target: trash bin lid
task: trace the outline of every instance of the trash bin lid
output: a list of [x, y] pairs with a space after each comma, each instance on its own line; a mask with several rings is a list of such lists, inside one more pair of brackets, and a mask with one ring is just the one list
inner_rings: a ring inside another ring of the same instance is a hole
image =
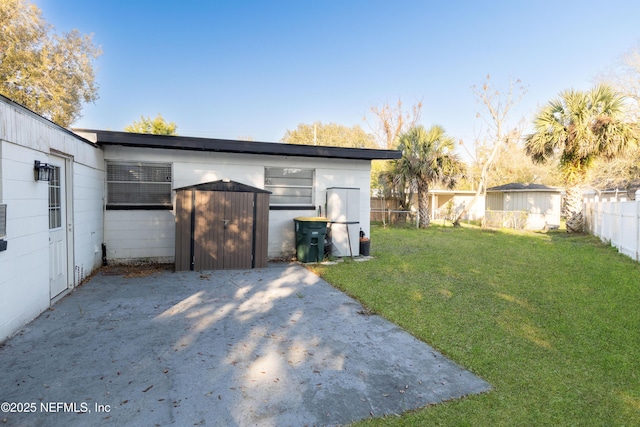
[[316, 221], [321, 222], [327, 222], [329, 221], [328, 218], [322, 217], [295, 217], [294, 220], [297, 221], [316, 222]]

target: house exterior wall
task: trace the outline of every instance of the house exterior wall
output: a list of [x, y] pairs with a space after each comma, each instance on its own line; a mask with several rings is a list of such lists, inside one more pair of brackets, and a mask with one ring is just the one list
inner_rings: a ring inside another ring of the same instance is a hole
[[175, 239], [175, 211], [135, 210], [106, 210], [105, 215], [104, 232], [107, 251], [107, 257], [109, 261], [128, 263], [130, 262], [147, 261], [166, 263], [174, 263]]
[[[458, 193], [460, 194], [434, 194], [433, 201], [431, 208], [432, 212], [432, 219], [441, 219], [445, 217], [449, 209], [447, 205], [450, 201], [452, 204], [451, 214], [457, 217], [458, 214], [463, 211], [466, 206], [474, 199], [475, 195], [465, 194]], [[485, 198], [481, 197], [478, 197], [463, 219], [464, 220], [478, 220], [483, 218], [485, 210]]]
[[10, 336], [49, 307], [51, 303], [49, 281], [49, 250], [48, 183], [34, 180], [34, 161], [49, 162], [53, 156], [63, 156], [69, 159], [69, 187], [71, 202], [68, 216], [70, 229], [68, 245], [72, 250], [68, 284], [72, 287], [87, 276], [100, 265], [101, 255], [99, 250], [102, 239], [103, 206], [102, 201], [104, 176], [102, 151], [50, 122], [15, 104], [0, 98], [0, 203], [7, 205], [7, 250], [0, 252], [0, 342]]
[[[289, 209], [269, 211], [269, 232], [268, 257], [273, 258], [292, 255], [295, 250], [295, 240], [293, 218], [299, 216], [317, 216], [320, 210], [325, 213], [326, 187], [360, 187], [360, 226], [368, 236], [370, 231], [369, 210], [370, 161], [358, 160], [313, 158], [229, 153], [199, 152], [184, 150], [155, 149], [117, 146], [104, 146], [105, 161], [120, 161], [172, 163], [172, 189], [224, 179], [228, 179], [259, 188], [264, 188], [265, 167], [291, 167], [315, 170], [313, 209], [305, 210]], [[175, 191], [172, 211], [117, 210], [107, 210], [105, 214], [105, 239], [108, 260], [116, 262], [129, 262], [143, 260], [175, 262]]]
[[1, 149], [0, 170], [1, 202], [7, 205], [7, 250], [0, 253], [0, 341], [15, 333], [20, 327], [36, 317], [49, 307], [49, 269], [48, 210], [42, 205], [47, 202], [47, 186], [34, 181], [33, 172], [33, 161], [39, 158], [44, 160], [45, 156], [39, 151], [1, 140]]

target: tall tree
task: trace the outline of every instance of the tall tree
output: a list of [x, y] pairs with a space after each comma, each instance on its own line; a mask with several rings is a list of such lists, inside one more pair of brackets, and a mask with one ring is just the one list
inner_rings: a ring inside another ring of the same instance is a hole
[[154, 119], [142, 116], [140, 121], [135, 121], [130, 125], [127, 126], [123, 129], [127, 132], [138, 133], [177, 136], [177, 125], [173, 122], [167, 122], [159, 112], [158, 114]]
[[486, 184], [488, 188], [495, 186], [511, 183], [536, 183], [554, 186], [561, 185], [561, 182], [557, 168], [550, 164], [546, 164], [534, 163], [530, 157], [525, 153], [523, 141], [519, 138], [508, 138], [490, 169]]
[[430, 226], [429, 199], [429, 187], [436, 184], [443, 184], [450, 188], [454, 187], [456, 182], [464, 174], [465, 166], [454, 152], [455, 146], [454, 138], [447, 136], [442, 126], [435, 125], [427, 130], [421, 126], [415, 127], [400, 135], [398, 148], [402, 153], [402, 157], [393, 163], [397, 182], [402, 186], [407, 185], [416, 189], [418, 198], [419, 227], [424, 228]]
[[631, 116], [632, 121], [640, 119], [640, 42], [622, 55], [619, 61], [607, 72], [600, 75], [596, 80], [600, 84], [609, 85], [615, 90], [626, 96], [629, 103], [627, 107], [627, 111]]
[[561, 93], [559, 98], [552, 100], [538, 112], [534, 120], [534, 133], [526, 137], [525, 149], [535, 162], [544, 162], [559, 152], [559, 163], [566, 189], [565, 211], [567, 232], [583, 232], [584, 222], [582, 211], [582, 193], [587, 174], [595, 159], [600, 158], [614, 158], [638, 141], [638, 124], [624, 121], [625, 114], [624, 107], [625, 98], [606, 85], [599, 85], [589, 91], [568, 90]]
[[413, 105], [409, 111], [404, 111], [402, 102], [399, 97], [396, 105], [392, 105], [387, 102], [383, 103], [382, 106], [372, 106], [369, 111], [375, 116], [373, 120], [368, 119], [365, 114], [363, 119], [372, 131], [377, 143], [381, 148], [392, 149], [398, 145], [397, 139], [401, 133], [405, 132], [417, 125], [421, 115], [422, 105], [421, 101]]
[[0, 92], [4, 95], [62, 126], [67, 127], [80, 117], [83, 104], [95, 101], [98, 97], [93, 62], [101, 53], [100, 49], [94, 46], [91, 35], [82, 35], [76, 30], [60, 35], [52, 34], [53, 28], [41, 15], [41, 10], [26, 0], [0, 0], [0, 87]]
[[625, 190], [632, 200], [635, 196], [635, 191], [640, 188], [640, 145], [630, 149], [624, 156], [619, 156], [613, 159], [596, 159], [592, 167], [589, 171], [587, 180], [589, 185], [598, 190], [615, 189]]
[[[597, 83], [610, 85], [615, 90], [626, 96], [627, 102], [625, 106], [629, 121], [640, 121], [640, 44], [639, 42], [620, 57], [618, 61], [605, 72], [601, 73], [596, 79]], [[590, 171], [588, 180], [590, 185], [599, 190], [610, 188], [624, 188], [632, 195], [640, 182], [640, 148], [633, 152], [610, 160], [604, 159], [595, 160], [593, 167]]]
[[476, 155], [474, 159], [479, 172], [476, 193], [472, 199], [457, 216], [454, 221], [454, 226], [460, 226], [460, 221], [481, 197], [486, 197], [487, 184], [492, 166], [501, 151], [508, 142], [517, 140], [520, 135], [520, 130], [517, 126], [509, 129], [509, 121], [511, 112], [526, 92], [526, 88], [522, 86], [520, 80], [510, 80], [508, 89], [504, 92], [495, 88], [491, 83], [491, 78], [489, 74], [479, 90], [476, 86], [472, 88], [478, 102], [483, 105], [486, 111], [477, 113], [477, 118], [481, 119], [487, 127], [487, 135], [486, 144], [481, 145], [476, 139]]
[[[544, 164], [534, 163], [524, 150], [524, 142], [514, 137], [507, 139], [500, 149], [494, 161], [489, 168], [485, 184], [487, 188], [510, 183], [535, 183], [556, 186], [561, 184], [558, 168], [548, 162]], [[467, 177], [459, 182], [457, 189], [476, 190], [480, 180], [482, 163], [474, 161], [469, 165]], [[487, 155], [488, 150], [474, 158], [482, 159]]]
[[[400, 97], [395, 105], [386, 102], [379, 106], [370, 106], [370, 113], [374, 116], [370, 119], [365, 115], [363, 120], [372, 132], [379, 148], [390, 149], [397, 148], [399, 135], [416, 126], [419, 122], [423, 105], [421, 101], [405, 110], [402, 101]], [[376, 190], [388, 197], [397, 197], [400, 210], [408, 212], [411, 202], [411, 194], [406, 186], [394, 182], [395, 173], [391, 161], [375, 160], [372, 163], [372, 191]]]
[[368, 134], [359, 126], [348, 127], [332, 123], [324, 124], [321, 122], [316, 122], [312, 124], [299, 124], [297, 128], [293, 130], [287, 130], [281, 142], [292, 144], [315, 145], [358, 148], [377, 148], [372, 135]]

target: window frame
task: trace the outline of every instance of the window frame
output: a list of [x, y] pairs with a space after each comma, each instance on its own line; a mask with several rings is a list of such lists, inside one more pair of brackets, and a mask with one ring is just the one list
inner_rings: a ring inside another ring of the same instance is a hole
[[[273, 200], [274, 195], [271, 194], [269, 210], [311, 210], [315, 209], [316, 177], [316, 170], [312, 168], [286, 167], [272, 166], [268, 166], [264, 168], [264, 189], [273, 193], [273, 189], [293, 189], [295, 188], [310, 189], [310, 201], [307, 203], [274, 203]], [[310, 185], [275, 184], [268, 183], [268, 179], [274, 177], [270, 177], [268, 171], [270, 170], [281, 170], [284, 176], [286, 170], [293, 170], [298, 171], [311, 172]]]
[[[168, 162], [119, 161], [113, 160], [107, 160], [105, 169], [106, 197], [106, 210], [173, 210], [173, 164]], [[109, 184], [129, 184], [140, 187], [144, 185], [166, 185], [167, 189], [166, 196], [168, 196], [168, 203], [124, 202], [112, 202], [110, 195]], [[169, 168], [169, 173], [168, 180], [161, 181], [143, 180], [109, 180], [109, 166], [116, 166], [125, 166], [141, 168], [148, 167], [154, 167]]]
[[0, 240], [6, 238], [7, 228], [6, 230], [7, 214], [7, 204], [0, 204]]
[[48, 184], [48, 189], [49, 193], [48, 204], [49, 230], [59, 229], [62, 228], [62, 193], [61, 170], [60, 166], [53, 166]]

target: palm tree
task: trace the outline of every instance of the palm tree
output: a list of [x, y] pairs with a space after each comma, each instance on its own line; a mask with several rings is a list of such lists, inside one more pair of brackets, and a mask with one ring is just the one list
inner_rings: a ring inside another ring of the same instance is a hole
[[464, 174], [465, 166], [454, 152], [455, 140], [447, 135], [441, 126], [435, 125], [426, 131], [423, 126], [417, 126], [400, 135], [398, 148], [402, 153], [402, 157], [394, 162], [396, 181], [408, 186], [412, 189], [417, 189], [418, 201], [419, 225], [422, 229], [430, 225], [429, 209], [429, 186], [440, 183], [452, 188], [460, 177]]
[[623, 120], [625, 98], [606, 85], [600, 85], [587, 92], [568, 90], [561, 93], [559, 98], [551, 101], [539, 111], [534, 120], [534, 133], [526, 138], [525, 149], [535, 162], [541, 163], [558, 155], [561, 173], [566, 186], [565, 209], [567, 232], [582, 232], [584, 227], [582, 211], [582, 195], [587, 173], [594, 159], [601, 157], [612, 158], [620, 154], [630, 146], [637, 143], [637, 124], [628, 123]]

